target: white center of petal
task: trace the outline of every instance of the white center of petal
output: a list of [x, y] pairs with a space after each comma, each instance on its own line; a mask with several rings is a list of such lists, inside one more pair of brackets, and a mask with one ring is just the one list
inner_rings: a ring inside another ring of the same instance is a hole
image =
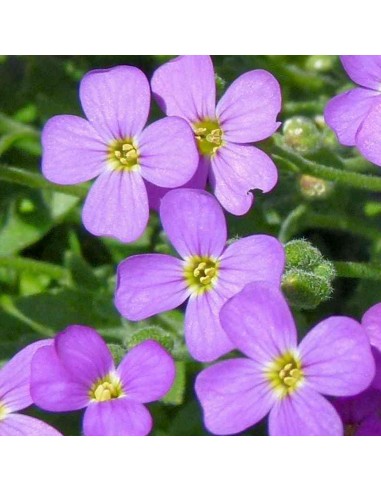
[[89, 392], [89, 396], [92, 401], [102, 402], [121, 397], [125, 395], [120, 379], [114, 374], [110, 374], [105, 377], [98, 380], [94, 383]]

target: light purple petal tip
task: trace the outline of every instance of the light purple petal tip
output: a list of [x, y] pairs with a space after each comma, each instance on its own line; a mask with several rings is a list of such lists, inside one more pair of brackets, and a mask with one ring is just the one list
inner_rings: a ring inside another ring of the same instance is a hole
[[90, 388], [97, 380], [105, 376], [115, 368], [111, 353], [101, 336], [93, 329], [89, 327], [76, 325], [71, 325], [55, 337], [55, 348], [60, 361], [65, 368], [72, 376], [74, 380], [86, 385]]
[[221, 253], [226, 243], [227, 235], [225, 218], [222, 210], [216, 199], [210, 194], [204, 191], [184, 188], [173, 190], [167, 193], [161, 202], [160, 215], [163, 227], [171, 242], [181, 256], [185, 258], [196, 255], [218, 257]]
[[262, 419], [269, 411], [274, 402], [274, 394], [254, 362], [246, 359], [235, 359], [221, 362], [202, 371], [197, 377], [195, 387], [196, 393], [204, 412], [204, 419], [205, 425], [210, 432], [220, 435], [236, 434], [252, 426]]
[[110, 236], [126, 243], [135, 241], [142, 235], [147, 225], [149, 216], [148, 198], [144, 182], [139, 172], [133, 171], [104, 171], [97, 179], [91, 188], [85, 202], [82, 213], [82, 217], [85, 228], [95, 236]]
[[158, 343], [152, 340], [148, 340], [132, 348], [123, 359], [118, 367], [117, 372], [121, 378], [124, 390], [128, 398], [132, 399], [141, 403], [146, 403], [158, 400], [164, 396], [170, 389], [174, 381], [176, 370], [174, 360], [166, 350]]
[[338, 316], [328, 318], [317, 325], [308, 333], [299, 346], [302, 360], [304, 374], [311, 386], [321, 393], [334, 396], [350, 396], [359, 393], [367, 388], [371, 383], [375, 373], [375, 365], [367, 335], [358, 322], [348, 317]]
[[339, 95], [330, 100], [327, 105], [324, 112], [324, 117], [326, 122], [335, 132], [339, 141], [343, 145], [352, 146], [356, 145], [356, 135], [361, 124], [373, 107], [381, 102], [380, 94], [374, 91], [360, 88], [356, 88]]
[[271, 411], [269, 418], [269, 434], [273, 436], [338, 436], [343, 434], [343, 426], [340, 418], [333, 406], [321, 395], [305, 385], [290, 396], [278, 401]]
[[345, 70], [353, 81], [364, 87], [380, 91], [381, 89], [381, 55], [346, 55], [340, 57]]
[[273, 134], [280, 124], [276, 121], [277, 116], [281, 109], [281, 93], [279, 83], [272, 74], [264, 70], [254, 70], [243, 74], [235, 80], [227, 90], [219, 102], [216, 109], [216, 113], [224, 133], [224, 137], [228, 142], [243, 143], [248, 143], [262, 140]]
[[255, 361], [265, 365], [275, 358], [291, 350], [296, 350], [297, 345], [295, 324], [289, 308], [279, 288], [267, 282], [253, 282], [248, 285], [225, 304], [222, 309], [220, 315], [221, 324], [234, 345], [246, 355]]
[[158, 186], [172, 188], [178, 187], [183, 185], [192, 178], [197, 169], [199, 158], [192, 129], [185, 120], [177, 117], [167, 117], [153, 123], [144, 130], [139, 139], [139, 147], [141, 168], [142, 176], [148, 181]]
[[215, 290], [210, 291], [200, 295], [191, 296], [188, 302], [185, 314], [185, 337], [187, 346], [192, 357], [203, 362], [210, 362], [227, 353], [235, 348], [233, 344], [224, 331], [220, 323], [219, 314], [226, 299], [220, 295], [216, 286]]
[[0, 436], [61, 436], [61, 433], [49, 425], [42, 421], [32, 417], [20, 414], [9, 414], [4, 420], [0, 421]]
[[124, 397], [98, 403], [91, 403], [88, 407], [85, 412], [83, 423], [83, 431], [86, 436], [143, 436], [149, 434], [152, 427], [152, 418], [149, 412], [144, 405]]
[[356, 136], [356, 144], [358, 149], [363, 155], [367, 159], [376, 165], [381, 166], [381, 137], [380, 139], [381, 131], [381, 98], [377, 98], [380, 103], [378, 104], [370, 111], [361, 125]]
[[30, 344], [19, 352], [8, 362], [0, 369], [0, 402], [4, 403], [11, 412], [23, 409], [33, 404], [33, 401], [30, 392], [31, 365], [33, 357], [40, 348], [53, 345], [53, 340], [47, 339]]
[[164, 64], [156, 70], [152, 78], [151, 85], [154, 96], [159, 105], [168, 116], [179, 116], [193, 123], [207, 118], [211, 119], [215, 119], [215, 81], [213, 65], [210, 56], [180, 56]]
[[33, 402], [42, 409], [54, 412], [71, 411], [77, 410], [85, 407], [89, 401], [89, 386], [80, 382], [65, 369], [58, 357], [54, 346], [48, 346], [38, 350], [33, 359], [32, 366], [30, 389]]
[[147, 120], [150, 107], [150, 89], [148, 81], [143, 72], [136, 67], [128, 66], [118, 66], [110, 69], [94, 70], [89, 72], [83, 77], [80, 87], [80, 97], [83, 109], [89, 121], [99, 133], [109, 142], [115, 139], [122, 139], [131, 138], [139, 134], [143, 128]]
[[189, 294], [184, 277], [182, 261], [169, 255], [155, 254], [130, 256], [120, 264], [117, 272], [118, 278], [115, 299], [115, 304], [120, 313], [128, 319], [137, 321], [168, 310], [174, 309], [185, 301]]
[[381, 352], [381, 303], [378, 303], [367, 310], [364, 315], [362, 319], [362, 325], [367, 333], [370, 341], [371, 345], [378, 349], [379, 352]]
[[81, 183], [92, 179], [100, 174], [105, 167], [107, 152], [106, 144], [102, 140], [89, 122], [82, 118], [75, 116], [63, 115], [51, 118], [44, 127], [42, 133], [42, 145], [43, 149], [42, 166], [42, 172], [46, 179], [55, 183], [63, 185], [67, 185]]
[[238, 145], [230, 143], [220, 148], [216, 155], [212, 159], [210, 180], [215, 196], [226, 210], [235, 215], [243, 215], [249, 210], [253, 202], [253, 196], [250, 190], [259, 189], [264, 192], [269, 192], [276, 185], [278, 178], [278, 172], [275, 165], [268, 155], [259, 149], [248, 145]]

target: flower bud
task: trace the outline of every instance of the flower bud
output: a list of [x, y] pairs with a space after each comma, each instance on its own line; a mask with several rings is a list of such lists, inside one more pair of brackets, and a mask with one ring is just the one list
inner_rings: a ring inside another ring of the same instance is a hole
[[320, 199], [324, 199], [328, 197], [331, 192], [333, 188], [333, 183], [313, 176], [307, 175], [302, 175], [299, 179], [299, 184], [302, 195], [306, 198], [310, 200]]
[[316, 151], [321, 146], [321, 135], [315, 123], [311, 119], [298, 116], [287, 119], [283, 126], [284, 143], [296, 151], [302, 153], [308, 153]]
[[332, 55], [313, 55], [308, 57], [305, 64], [305, 68], [310, 71], [321, 72], [327, 72], [333, 69], [336, 62], [337, 57]]
[[172, 351], [174, 346], [174, 342], [171, 336], [167, 334], [164, 330], [157, 326], [153, 326], [141, 329], [133, 334], [130, 338], [127, 344], [128, 350], [143, 342], [148, 340], [152, 340], [156, 341], [161, 344], [164, 348], [170, 352]]
[[305, 240], [295, 240], [285, 244], [286, 258], [286, 269], [282, 279], [282, 288], [290, 304], [300, 309], [314, 309], [322, 302], [326, 301], [331, 295], [333, 290], [332, 286], [332, 282], [335, 276], [335, 271], [331, 262], [325, 259], [318, 249]]

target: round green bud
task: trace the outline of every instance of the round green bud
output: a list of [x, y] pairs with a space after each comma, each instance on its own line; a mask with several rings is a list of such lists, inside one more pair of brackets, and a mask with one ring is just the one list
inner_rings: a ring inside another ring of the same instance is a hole
[[173, 350], [174, 344], [173, 338], [162, 329], [156, 326], [151, 327], [142, 329], [136, 332], [132, 335], [127, 343], [128, 350], [143, 342], [148, 340], [152, 340], [156, 341], [161, 344], [164, 348], [170, 352]]
[[284, 143], [296, 151], [302, 153], [307, 153], [316, 151], [321, 146], [321, 135], [315, 123], [309, 118], [299, 116], [295, 116], [286, 120], [283, 126], [283, 133]]
[[313, 55], [308, 57], [305, 64], [305, 68], [310, 71], [319, 72], [327, 72], [333, 69], [336, 62], [337, 57], [332, 55]]

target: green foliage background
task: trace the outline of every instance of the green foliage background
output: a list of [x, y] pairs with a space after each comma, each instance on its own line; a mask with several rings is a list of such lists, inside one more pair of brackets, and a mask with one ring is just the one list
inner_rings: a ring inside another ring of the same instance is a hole
[[[117, 359], [128, 348], [147, 338], [159, 339], [177, 359], [178, 377], [172, 391], [160, 402], [150, 405], [155, 423], [153, 435], [196, 435], [207, 434], [202, 424], [201, 412], [193, 391], [193, 379], [203, 366], [189, 358], [183, 340], [183, 314], [181, 309], [161, 315], [141, 323], [132, 323], [121, 319], [113, 304], [116, 265], [131, 254], [170, 251], [170, 246], [161, 230], [157, 215], [152, 213], [149, 225], [143, 237], [133, 244], [124, 245], [114, 240], [91, 236], [81, 225], [81, 209], [86, 186], [76, 187], [71, 190], [50, 186], [40, 175], [40, 131], [47, 119], [57, 114], [81, 114], [78, 93], [79, 80], [88, 70], [126, 64], [138, 66], [149, 76], [170, 56], [45, 56], [11, 57], [1, 56], [0, 61], [0, 365], [28, 343], [51, 335], [71, 324], [83, 324], [95, 327], [110, 345]], [[325, 127], [321, 117], [326, 102], [339, 92], [352, 87], [336, 56], [215, 56], [214, 60], [219, 93], [244, 71], [260, 68], [268, 70], [280, 81], [283, 97], [282, 123], [291, 117], [302, 116], [303, 139], [293, 138], [292, 127], [285, 138], [280, 128], [278, 138], [261, 143], [262, 148], [271, 153], [279, 166], [280, 177], [277, 189], [266, 195], [256, 194], [257, 199], [251, 211], [243, 217], [228, 217], [230, 238], [258, 233], [276, 235], [284, 242], [297, 238], [306, 238], [333, 262], [371, 263], [368, 268], [357, 273], [338, 263], [330, 299], [310, 309], [293, 308], [302, 334], [318, 320], [333, 314], [345, 314], [359, 318], [368, 307], [381, 300], [380, 278], [381, 240], [381, 194], [334, 182], [328, 183], [329, 192], [317, 199], [303, 192], [300, 185], [301, 172], [296, 164], [293, 168], [293, 157], [302, 156], [311, 162], [335, 169], [380, 175], [378, 168], [367, 163], [355, 150], [340, 146], [331, 131]], [[81, 413], [49, 414], [33, 408], [26, 411], [51, 423], [65, 434], [76, 435], [81, 433]], [[266, 430], [263, 423], [245, 434], [264, 434]], [[155, 120], [162, 115], [153, 102], [151, 119]], [[278, 155], [275, 144], [289, 151], [287, 158]], [[18, 168], [21, 178], [7, 172], [11, 168]]]

